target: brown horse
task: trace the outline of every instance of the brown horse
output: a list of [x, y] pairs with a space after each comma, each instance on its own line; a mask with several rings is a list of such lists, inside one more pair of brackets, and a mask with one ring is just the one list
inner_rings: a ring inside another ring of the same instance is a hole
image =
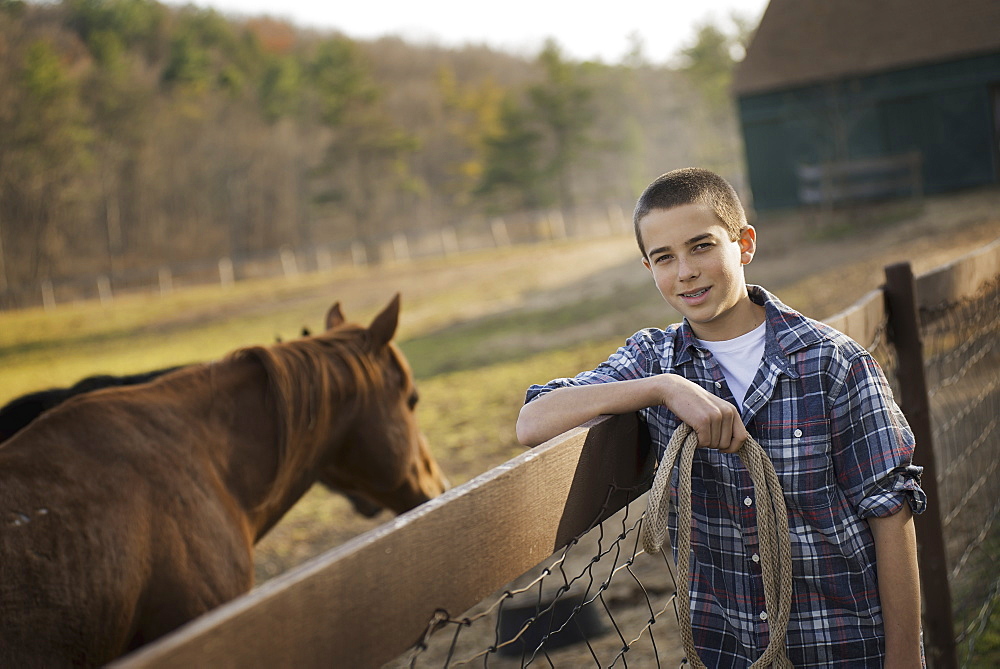
[[444, 491], [445, 483], [419, 432], [414, 415], [417, 396], [410, 369], [392, 340], [398, 320], [399, 295], [366, 328], [345, 323], [338, 304], [329, 309], [326, 333], [288, 343], [240, 350], [215, 363], [184, 368], [144, 385], [100, 390], [75, 397], [48, 411], [0, 447], [0, 667], [98, 666], [251, 589], [253, 576], [252, 545], [318, 480], [401, 513]]
[[[183, 366], [173, 366], [140, 373], [124, 375], [115, 375], [103, 374], [86, 377], [69, 387], [56, 387], [34, 392], [15, 398], [0, 408], [0, 444], [24, 428], [46, 411], [78, 395], [110, 387], [138, 385], [152, 381], [159, 377], [183, 368]], [[324, 485], [333, 492], [344, 495], [358, 514], [371, 518], [381, 512], [382, 507], [367, 498], [340, 490], [330, 483]], [[302, 336], [309, 336], [309, 331], [303, 327]]]

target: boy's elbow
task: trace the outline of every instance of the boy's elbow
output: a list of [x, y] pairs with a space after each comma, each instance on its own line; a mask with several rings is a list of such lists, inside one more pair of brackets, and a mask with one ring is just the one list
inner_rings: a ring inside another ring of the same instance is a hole
[[518, 441], [522, 446], [530, 448], [539, 444], [534, 440], [533, 435], [529, 426], [525, 425], [525, 421], [518, 419], [515, 428], [516, 436]]
[[526, 411], [528, 405], [525, 405], [520, 412], [515, 427], [516, 436], [519, 443], [524, 446], [530, 448], [538, 445], [544, 441], [540, 436], [535, 422], [532, 418], [530, 409]]

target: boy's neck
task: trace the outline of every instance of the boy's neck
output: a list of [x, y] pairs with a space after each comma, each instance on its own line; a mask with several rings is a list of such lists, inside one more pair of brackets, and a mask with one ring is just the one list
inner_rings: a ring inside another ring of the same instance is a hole
[[765, 307], [754, 302], [748, 296], [741, 300], [726, 313], [707, 323], [689, 323], [696, 338], [702, 341], [727, 341], [751, 332], [763, 323], [766, 317]]

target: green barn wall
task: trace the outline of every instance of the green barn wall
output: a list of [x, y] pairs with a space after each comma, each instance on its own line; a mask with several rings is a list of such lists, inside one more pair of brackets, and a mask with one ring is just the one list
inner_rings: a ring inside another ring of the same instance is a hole
[[755, 209], [761, 210], [799, 206], [796, 165], [901, 154], [916, 150], [923, 153], [924, 192], [936, 193], [1000, 181], [994, 156], [995, 137], [991, 92], [1000, 82], [1000, 53], [781, 91], [740, 96], [738, 104], [744, 139], [748, 177]]

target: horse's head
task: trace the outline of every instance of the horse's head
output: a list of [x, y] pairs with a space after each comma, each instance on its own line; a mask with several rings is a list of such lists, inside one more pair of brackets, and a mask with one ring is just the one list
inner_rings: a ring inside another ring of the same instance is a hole
[[400, 300], [398, 294], [366, 329], [347, 325], [338, 303], [327, 313], [326, 326], [328, 333], [355, 327], [374, 377], [366, 389], [366, 397], [357, 403], [357, 411], [342, 446], [330, 455], [321, 468], [319, 480], [328, 487], [346, 495], [358, 511], [371, 516], [382, 506], [400, 514], [442, 493], [447, 488], [447, 482], [432, 455], [417, 423], [415, 412], [418, 396], [410, 368], [403, 354], [392, 341], [398, 322]]

